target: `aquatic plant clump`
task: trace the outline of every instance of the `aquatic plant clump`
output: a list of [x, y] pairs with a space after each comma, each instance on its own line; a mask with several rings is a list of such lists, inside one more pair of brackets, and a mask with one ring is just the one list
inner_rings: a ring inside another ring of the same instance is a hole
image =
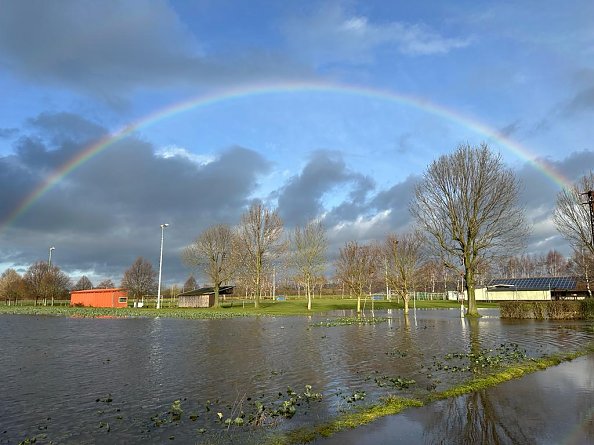
[[447, 353], [441, 361], [436, 357], [433, 358], [433, 362], [432, 369], [440, 371], [453, 372], [466, 372], [479, 373], [483, 369], [497, 368], [502, 366], [521, 362], [529, 359], [525, 350], [521, 350], [517, 343], [504, 343], [497, 347], [489, 349], [482, 349], [478, 352], [456, 353]]
[[328, 319], [324, 321], [316, 323], [309, 325], [312, 327], [333, 327], [342, 326], [365, 325], [372, 325], [387, 322], [390, 318], [380, 317], [374, 317], [370, 318], [362, 317], [342, 317], [340, 318], [332, 319]]

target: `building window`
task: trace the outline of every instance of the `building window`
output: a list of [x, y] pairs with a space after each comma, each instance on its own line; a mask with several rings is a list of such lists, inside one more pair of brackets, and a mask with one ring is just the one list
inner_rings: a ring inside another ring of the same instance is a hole
[[118, 302], [121, 303], [127, 303], [127, 297], [119, 297]]

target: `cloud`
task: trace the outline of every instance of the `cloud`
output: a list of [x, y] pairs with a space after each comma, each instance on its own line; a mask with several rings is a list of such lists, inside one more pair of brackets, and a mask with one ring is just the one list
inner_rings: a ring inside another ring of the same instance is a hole
[[205, 165], [213, 161], [214, 157], [210, 155], [195, 154], [183, 147], [179, 147], [174, 145], [169, 145], [161, 148], [156, 151], [156, 155], [161, 157], [165, 159], [174, 158], [182, 158], [193, 162], [199, 165]]
[[[566, 255], [570, 254], [569, 246], [559, 235], [552, 221], [552, 216], [556, 205], [556, 201], [560, 186], [549, 175], [533, 164], [527, 162], [516, 171], [516, 175], [520, 179], [522, 187], [520, 197], [520, 201], [525, 208], [527, 219], [534, 230], [528, 240], [527, 252], [532, 253], [545, 252], [551, 249], [556, 249]], [[548, 159], [540, 161], [548, 165], [548, 170], [556, 172], [562, 177], [566, 178], [567, 183], [572, 183], [591, 169], [594, 164], [594, 151], [579, 151], [570, 153], [563, 159], [557, 161]]]
[[594, 112], [594, 85], [591, 86], [583, 89], [576, 93], [568, 102], [565, 106], [564, 110], [566, 117], [572, 116], [578, 113], [587, 112]]
[[374, 60], [373, 51], [383, 48], [392, 49], [401, 54], [411, 56], [421, 56], [439, 54], [446, 54], [453, 50], [466, 47], [472, 42], [470, 38], [445, 37], [425, 24], [419, 23], [392, 22], [380, 23], [373, 22], [366, 16], [346, 11], [342, 5], [335, 3], [325, 5], [320, 9], [307, 16], [292, 19], [285, 24], [284, 32], [289, 43], [294, 50], [318, 63], [346, 62], [353, 63], [368, 63]]
[[[367, 178], [348, 169], [342, 157], [338, 152], [322, 151], [316, 151], [300, 173], [290, 178], [278, 194], [278, 207], [280, 215], [288, 226], [303, 225], [308, 221], [317, 217], [326, 211], [323, 201], [325, 194], [335, 191], [339, 187], [343, 189], [350, 188], [349, 201], [355, 208], [365, 199], [365, 195], [373, 188], [372, 182]], [[356, 218], [356, 213], [347, 216]]]
[[12, 137], [18, 134], [18, 129], [16, 128], [0, 128], [0, 138], [4, 139], [5, 138], [7, 139]]
[[[65, 176], [39, 199], [13, 224], [0, 233], [4, 260], [9, 257], [15, 264], [30, 263], [45, 256], [46, 245], [56, 245], [56, 263], [66, 270], [96, 270], [98, 275], [112, 277], [116, 280], [137, 256], [144, 256], [155, 264], [158, 252], [159, 225], [164, 222], [171, 223], [167, 235], [169, 247], [166, 253], [170, 276], [185, 276], [188, 272], [181, 264], [180, 251], [206, 227], [223, 221], [235, 225], [258, 186], [258, 178], [269, 171], [271, 164], [254, 150], [237, 146], [228, 148], [215, 154], [209, 163], [199, 164], [183, 156], [162, 157], [150, 143], [129, 137], [114, 144]], [[61, 123], [63, 132], [67, 132], [69, 123], [79, 122], [76, 132], [82, 141], [89, 140], [100, 128], [93, 123], [71, 116], [47, 114], [30, 120], [31, 132], [37, 135], [20, 139], [14, 154], [0, 158], [0, 214], [8, 215], [53, 172], [86, 148], [86, 143], [53, 137]], [[85, 127], [89, 132], [86, 137], [82, 134]]]
[[142, 88], [154, 88], [169, 89], [182, 86], [220, 86], [257, 80], [261, 82], [281, 76], [295, 77], [306, 72], [279, 53], [246, 50], [241, 56], [227, 54], [223, 57], [206, 53], [204, 42], [191, 32], [167, 2], [162, 0], [141, 0], [98, 2], [87, 0], [66, 0], [58, 2], [32, 1], [4, 2], [0, 16], [0, 60], [13, 74], [17, 74], [36, 84], [56, 85], [118, 103], [119, 98]]

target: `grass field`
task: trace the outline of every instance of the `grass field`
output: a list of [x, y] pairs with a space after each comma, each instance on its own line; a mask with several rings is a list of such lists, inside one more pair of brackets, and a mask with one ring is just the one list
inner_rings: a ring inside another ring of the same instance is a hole
[[[289, 298], [285, 301], [275, 301], [267, 300], [261, 301], [259, 309], [255, 309], [253, 300], [235, 300], [222, 302], [222, 308], [186, 308], [168, 307], [167, 301], [159, 311], [153, 307], [133, 308], [98, 308], [72, 307], [68, 306], [66, 301], [50, 306], [27, 304], [12, 305], [0, 304], [0, 314], [19, 314], [85, 317], [155, 317], [188, 318], [222, 318], [242, 316], [278, 316], [309, 315], [313, 313], [323, 313], [336, 310], [356, 310], [356, 299], [326, 298], [313, 300], [312, 312], [307, 310], [307, 303], [305, 299], [297, 299]], [[416, 308], [421, 309], [436, 309], [459, 308], [459, 303], [453, 301], [421, 300], [416, 302]], [[372, 308], [376, 310], [393, 309], [403, 309], [403, 304], [393, 301], [373, 301], [366, 299], [362, 305], [365, 312], [369, 312]], [[499, 307], [494, 303], [479, 303], [479, 307]], [[412, 301], [410, 307], [411, 311], [413, 307]]]

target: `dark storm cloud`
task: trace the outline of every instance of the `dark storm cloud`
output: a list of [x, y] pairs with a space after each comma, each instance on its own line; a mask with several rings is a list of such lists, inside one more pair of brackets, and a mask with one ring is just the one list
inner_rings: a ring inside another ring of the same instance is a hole
[[[255, 151], [241, 147], [232, 147], [222, 151], [208, 164], [197, 164], [184, 157], [162, 157], [156, 154], [153, 146], [132, 136], [114, 144], [65, 176], [0, 235], [4, 259], [9, 258], [16, 263], [29, 263], [44, 258], [48, 245], [56, 245], [56, 260], [65, 271], [88, 270], [114, 278], [119, 277], [137, 256], [143, 256], [156, 264], [161, 223], [169, 223], [167, 256], [170, 275], [180, 276], [187, 273], [180, 260], [180, 250], [209, 225], [220, 223], [236, 224], [258, 183], [258, 177], [269, 171], [269, 163]], [[31, 131], [37, 136], [21, 138], [13, 155], [0, 158], [0, 211], [7, 216], [36, 187], [50, 174], [87, 147], [86, 143], [73, 141], [88, 141], [104, 131], [95, 124], [73, 116], [47, 114], [30, 120]], [[56, 139], [55, 135], [67, 130], [73, 123], [77, 125], [72, 137]]]
[[[301, 173], [291, 178], [281, 191], [278, 197], [278, 207], [280, 215], [288, 226], [302, 225], [321, 214], [324, 210], [322, 201], [325, 194], [335, 190], [339, 187], [346, 188], [352, 188], [349, 198], [351, 202], [360, 205], [365, 198], [366, 193], [374, 187], [369, 179], [356, 172], [350, 171], [339, 153], [326, 151], [319, 151], [314, 153]], [[356, 213], [348, 216], [356, 218]]]
[[171, 87], [193, 85], [220, 85], [253, 80], [266, 81], [281, 75], [296, 76], [304, 71], [280, 55], [248, 51], [238, 58], [228, 54], [223, 58], [214, 57], [203, 52], [203, 45], [188, 29], [165, 1], [116, 1], [104, 2], [73, 0], [53, 1], [4, 1], [0, 18], [0, 61], [14, 73], [19, 73], [35, 83], [51, 83], [86, 92], [117, 102], [118, 96], [141, 87]]

